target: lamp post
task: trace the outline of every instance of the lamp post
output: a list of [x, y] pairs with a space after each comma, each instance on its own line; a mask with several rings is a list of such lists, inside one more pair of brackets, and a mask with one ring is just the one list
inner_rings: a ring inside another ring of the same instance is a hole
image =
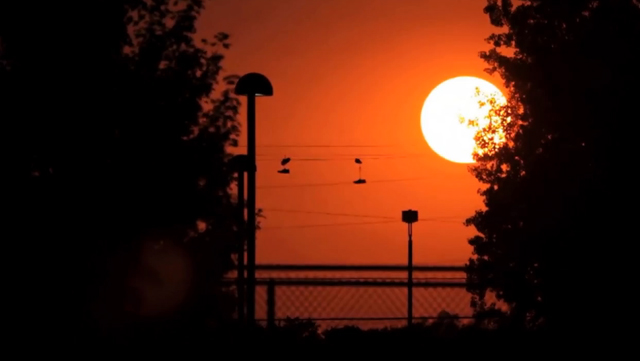
[[413, 252], [412, 229], [412, 224], [418, 221], [418, 211], [413, 210], [409, 209], [410, 210], [402, 211], [402, 221], [408, 224], [408, 261], [407, 268], [408, 272], [407, 283], [407, 322], [408, 326], [412, 326], [413, 316]]
[[245, 248], [247, 232], [245, 218], [245, 173], [249, 171], [249, 164], [247, 155], [241, 154], [235, 156], [230, 160], [230, 165], [234, 172], [236, 172], [238, 177], [237, 210], [237, 219], [239, 231], [238, 233], [237, 248], [237, 291], [238, 304], [237, 305], [238, 319], [241, 323], [245, 321], [246, 300], [245, 297]]
[[255, 296], [256, 226], [256, 142], [255, 98], [259, 96], [273, 96], [273, 88], [270, 82], [264, 75], [257, 73], [249, 73], [242, 76], [236, 84], [234, 93], [237, 95], [247, 97], [247, 130], [248, 144], [247, 155], [249, 165], [253, 165], [253, 169], [249, 168], [247, 179], [247, 287], [246, 296], [247, 320], [250, 324], [255, 323]]

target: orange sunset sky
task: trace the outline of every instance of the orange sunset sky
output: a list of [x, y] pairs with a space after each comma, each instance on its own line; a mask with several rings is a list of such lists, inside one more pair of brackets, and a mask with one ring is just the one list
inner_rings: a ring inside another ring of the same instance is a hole
[[[462, 226], [463, 220], [483, 205], [477, 191], [481, 186], [468, 171], [468, 165], [449, 162], [433, 152], [425, 141], [421, 130], [420, 115], [424, 100], [439, 83], [456, 76], [476, 76], [489, 81], [502, 89], [502, 81], [483, 72], [485, 65], [477, 53], [489, 47], [483, 40], [494, 30], [483, 10], [486, 0], [212, 0], [200, 20], [199, 31], [202, 35], [222, 31], [230, 33], [232, 46], [223, 65], [232, 73], [260, 72], [268, 76], [274, 87], [274, 96], [257, 100], [258, 207], [264, 209], [263, 230], [259, 231], [257, 241], [257, 263], [406, 263], [407, 226], [400, 221], [401, 210], [418, 209], [421, 221], [414, 225], [414, 259], [416, 264], [464, 264], [471, 253], [467, 240], [476, 230]], [[280, 161], [285, 155], [292, 158], [289, 175], [279, 174]], [[355, 157], [363, 159], [362, 175], [368, 184], [358, 185], [351, 183], [359, 177]], [[322, 215], [310, 212], [351, 214], [371, 217]], [[247, 144], [244, 130], [239, 144]]]

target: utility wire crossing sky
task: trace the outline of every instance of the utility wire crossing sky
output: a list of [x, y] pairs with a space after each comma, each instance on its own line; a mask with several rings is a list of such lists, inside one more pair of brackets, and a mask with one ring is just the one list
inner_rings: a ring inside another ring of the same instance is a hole
[[[296, 210], [270, 209], [262, 209], [266, 212], [314, 214], [331, 216], [381, 219], [378, 221], [360, 222], [338, 223], [313, 224], [305, 225], [294, 225], [288, 226], [266, 227], [262, 230], [277, 229], [302, 228], [343, 226], [383, 224], [401, 222], [401, 220], [396, 217], [386, 216], [368, 215], [349, 213], [336, 213], [330, 212], [310, 211]], [[440, 216], [438, 217], [429, 217], [420, 219], [420, 221], [427, 222], [460, 223], [466, 216]]]

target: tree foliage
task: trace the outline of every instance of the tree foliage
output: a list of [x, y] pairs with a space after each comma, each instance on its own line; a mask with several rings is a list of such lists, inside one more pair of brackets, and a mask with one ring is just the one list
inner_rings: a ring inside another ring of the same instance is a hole
[[[81, 302], [72, 306], [85, 311], [85, 317], [112, 321], [145, 315], [145, 293], [133, 286], [133, 275], [147, 287], [154, 282], [170, 282], [159, 278], [160, 268], [172, 267], [167, 261], [154, 268], [143, 267], [140, 260], [149, 252], [169, 252], [176, 259], [186, 264], [185, 281], [189, 286], [179, 303], [162, 310], [182, 319], [208, 321], [233, 312], [221, 291], [220, 277], [232, 268], [236, 225], [231, 218], [233, 203], [230, 187], [234, 177], [227, 165], [229, 147], [237, 145], [239, 100], [230, 91], [236, 77], [224, 74], [222, 63], [224, 50], [229, 48], [228, 34], [220, 33], [202, 40], [196, 39], [196, 23], [205, 3], [201, 0], [107, 0], [86, 2], [79, 8], [75, 2], [48, 2], [34, 9], [23, 2], [4, 5], [0, 43], [0, 93], [3, 102], [2, 118], [12, 137], [12, 174], [16, 180], [15, 225], [21, 232], [15, 233], [16, 241], [39, 249], [22, 250], [33, 270], [38, 262], [45, 268], [32, 276], [42, 294], [62, 293]], [[46, 258], [41, 252], [56, 254], [56, 262]], [[52, 272], [63, 267], [66, 273]]]
[[629, 228], [623, 220], [628, 210], [622, 205], [630, 190], [627, 173], [623, 168], [635, 152], [632, 148], [634, 141], [627, 129], [638, 117], [635, 107], [640, 95], [640, 53], [636, 50], [640, 33], [640, 6], [637, 1], [625, 0], [596, 1], [592, 0], [557, 1], [541, 0], [520, 2], [489, 0], [485, 10], [492, 24], [501, 30], [486, 39], [493, 48], [480, 54], [488, 65], [487, 73], [500, 75], [508, 92], [509, 103], [495, 109], [495, 114], [504, 121], [486, 129], [478, 138], [491, 138], [496, 129], [504, 132], [505, 141], [494, 151], [476, 155], [478, 162], [471, 169], [472, 174], [487, 186], [480, 191], [486, 208], [475, 213], [465, 224], [475, 227], [479, 234], [469, 240], [474, 255], [467, 265], [468, 286], [478, 309], [487, 309], [484, 299], [487, 292], [492, 292], [510, 307], [509, 314], [514, 325], [521, 327], [558, 327], [573, 323], [594, 322], [586, 313], [614, 305], [613, 296], [598, 282], [609, 282], [607, 276], [620, 277], [616, 265]]

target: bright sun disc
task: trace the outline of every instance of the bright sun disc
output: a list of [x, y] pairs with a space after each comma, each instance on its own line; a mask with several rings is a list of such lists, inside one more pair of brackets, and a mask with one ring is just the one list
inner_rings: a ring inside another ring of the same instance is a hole
[[[483, 96], [490, 96], [495, 98], [499, 104], [504, 104], [506, 100], [498, 88], [492, 84], [482, 79], [473, 77], [456, 77], [443, 82], [433, 89], [425, 101], [421, 113], [421, 125], [423, 134], [430, 147], [440, 156], [452, 162], [459, 163], [474, 163], [473, 155], [476, 145], [474, 138], [478, 130], [486, 126], [490, 108], [488, 104], [481, 107], [479, 103]], [[469, 126], [463, 119], [475, 119], [479, 120], [478, 126]], [[480, 96], [476, 91], [480, 90]]]

